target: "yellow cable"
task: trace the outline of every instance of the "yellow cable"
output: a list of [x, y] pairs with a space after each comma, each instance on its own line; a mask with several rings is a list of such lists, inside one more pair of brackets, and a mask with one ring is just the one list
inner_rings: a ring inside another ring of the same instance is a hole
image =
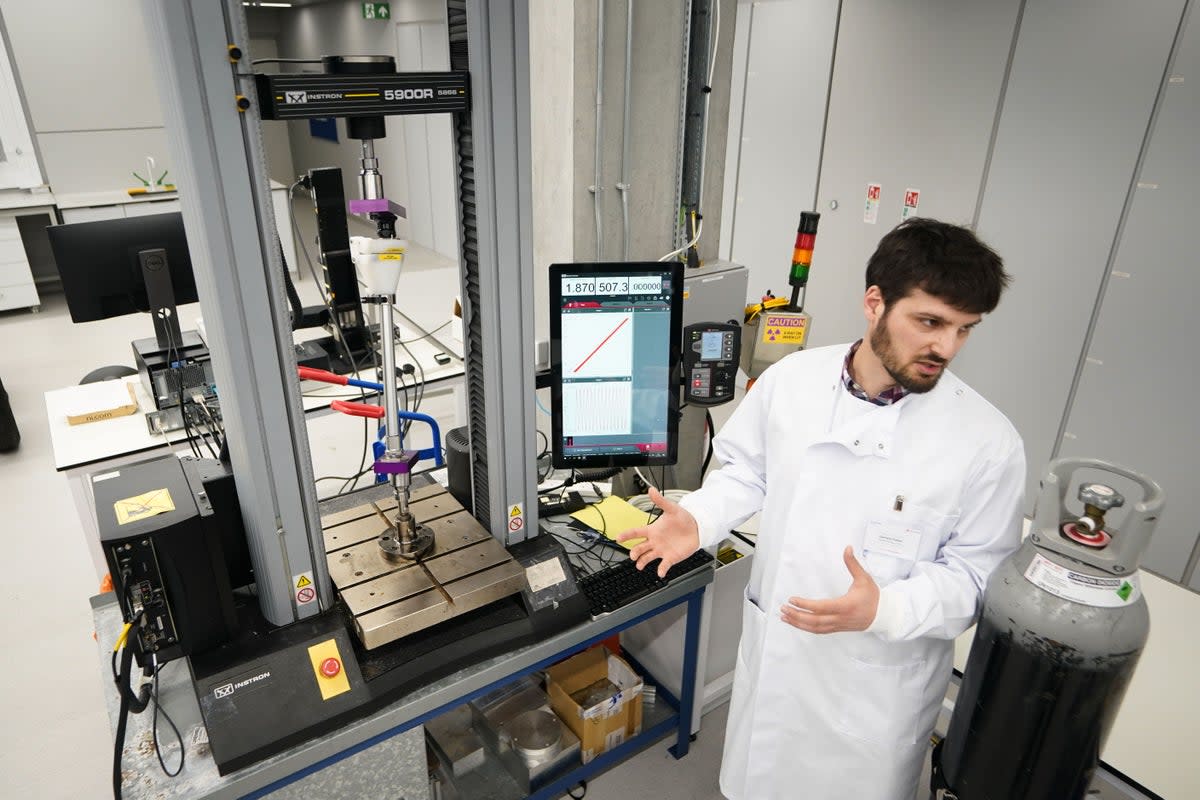
[[127, 639], [129, 632], [132, 627], [132, 622], [127, 622], [124, 626], [120, 634], [117, 639], [113, 649], [117, 653], [124, 645]]

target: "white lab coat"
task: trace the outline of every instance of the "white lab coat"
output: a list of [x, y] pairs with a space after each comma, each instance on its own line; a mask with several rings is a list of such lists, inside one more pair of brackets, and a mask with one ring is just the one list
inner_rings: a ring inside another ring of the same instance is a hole
[[[721, 772], [721, 790], [733, 800], [807, 799], [912, 800], [927, 745], [952, 670], [953, 640], [974, 622], [988, 575], [1019, 543], [1025, 464], [1021, 438], [1006, 418], [953, 374], [945, 372], [935, 390], [880, 407], [852, 397], [840, 381], [847, 344], [792, 354], [765, 372], [715, 440], [715, 455], [725, 465], [681, 503], [697, 518], [703, 546], [711, 546], [755, 512], [762, 511], [757, 548], [743, 606], [743, 620]], [[848, 544], [881, 587], [878, 615], [868, 631], [816, 635], [783, 623], [779, 612], [789, 597], [832, 598], [845, 594], [851, 581], [841, 553]], [[880, 524], [919, 531], [913, 559], [863, 548]]]

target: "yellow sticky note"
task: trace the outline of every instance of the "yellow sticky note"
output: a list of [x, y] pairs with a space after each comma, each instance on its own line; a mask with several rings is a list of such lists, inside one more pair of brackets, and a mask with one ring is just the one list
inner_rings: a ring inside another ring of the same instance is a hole
[[123, 525], [175, 510], [175, 506], [168, 489], [164, 488], [145, 493], [141, 495], [114, 502], [114, 508], [118, 524]]
[[[574, 518], [615, 541], [617, 536], [626, 531], [647, 525], [653, 520], [652, 515], [633, 506], [621, 498], [610, 496], [599, 503], [587, 507], [570, 515]], [[646, 539], [638, 538], [618, 543], [627, 549], [631, 549]]]

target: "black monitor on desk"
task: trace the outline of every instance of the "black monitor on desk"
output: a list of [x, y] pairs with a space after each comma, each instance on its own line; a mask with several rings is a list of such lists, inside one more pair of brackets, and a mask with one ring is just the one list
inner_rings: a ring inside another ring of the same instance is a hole
[[52, 226], [47, 231], [73, 322], [82, 323], [140, 312], [152, 314], [155, 338], [137, 339], [131, 342], [139, 374], [158, 411], [147, 413], [147, 423], [153, 433], [187, 427], [182, 408], [190, 401], [202, 396], [204, 403], [215, 402], [216, 390], [207, 348], [195, 331], [181, 331], [176, 305], [199, 301], [181, 213], [163, 214]]
[[683, 268], [679, 262], [617, 262], [594, 264], [557, 264], [550, 267], [550, 334], [553, 435], [551, 444], [555, 468], [598, 468], [676, 464], [678, 445], [679, 397], [683, 294]]
[[161, 347], [178, 346], [181, 339], [175, 308], [177, 304], [198, 302], [198, 297], [181, 213], [173, 213], [51, 226], [47, 230], [72, 319], [76, 323], [95, 321], [138, 312], [150, 313], [154, 317], [156, 336]]

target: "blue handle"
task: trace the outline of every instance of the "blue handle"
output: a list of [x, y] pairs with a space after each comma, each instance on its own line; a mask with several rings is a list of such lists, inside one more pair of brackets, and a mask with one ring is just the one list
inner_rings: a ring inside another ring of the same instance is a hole
[[384, 390], [384, 386], [379, 383], [352, 378], [348, 378], [346, 382], [347, 385], [369, 389], [382, 392]]
[[[417, 451], [420, 459], [433, 458], [436, 466], [440, 467], [444, 466], [444, 459], [442, 454], [440, 428], [436, 420], [431, 416], [417, 412], [397, 411], [398, 420], [405, 419], [427, 423], [431, 428], [433, 443], [432, 447]], [[386, 427], [380, 427], [378, 434], [380, 441], [376, 441], [373, 446], [373, 453], [376, 460], [385, 453], [386, 445], [382, 440], [386, 434]], [[383, 482], [387, 477], [380, 475], [376, 475], [376, 482]]]

